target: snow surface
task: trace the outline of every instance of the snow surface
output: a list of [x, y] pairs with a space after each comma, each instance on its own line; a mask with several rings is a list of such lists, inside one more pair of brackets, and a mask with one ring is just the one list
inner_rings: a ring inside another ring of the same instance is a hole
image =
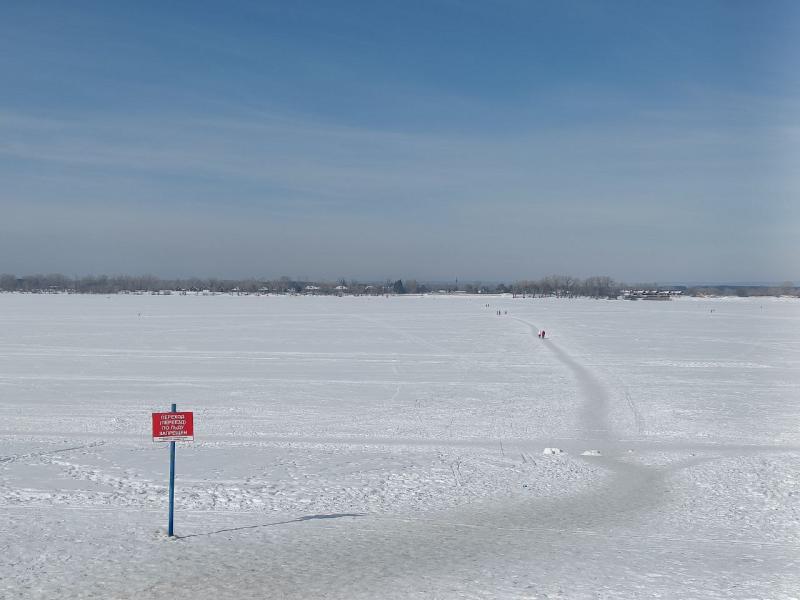
[[[80, 296], [0, 294], [0, 598], [193, 598], [800, 598], [800, 301], [783, 299], [680, 299], [670, 303], [473, 297]], [[168, 446], [150, 441], [150, 413], [167, 410], [172, 402], [195, 413], [196, 442], [177, 444], [176, 539], [166, 538]]]

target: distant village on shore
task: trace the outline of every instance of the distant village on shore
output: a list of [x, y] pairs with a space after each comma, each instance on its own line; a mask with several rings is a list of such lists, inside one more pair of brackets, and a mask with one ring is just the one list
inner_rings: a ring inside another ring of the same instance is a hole
[[135, 294], [169, 295], [174, 294], [296, 295], [363, 296], [439, 294], [508, 294], [525, 297], [545, 297], [641, 300], [670, 300], [678, 296], [734, 296], [738, 297], [765, 296], [800, 297], [800, 288], [788, 281], [775, 285], [738, 284], [696, 285], [623, 284], [607, 276], [594, 276], [583, 279], [569, 276], [552, 275], [536, 280], [519, 280], [512, 283], [483, 283], [479, 281], [421, 282], [414, 279], [361, 282], [342, 278], [335, 281], [313, 281], [296, 279], [286, 276], [275, 279], [227, 279], [205, 278], [166, 279], [148, 275], [142, 276], [95, 276], [69, 277], [59, 274], [19, 276], [8, 274], [0, 275], [0, 291], [30, 293]]

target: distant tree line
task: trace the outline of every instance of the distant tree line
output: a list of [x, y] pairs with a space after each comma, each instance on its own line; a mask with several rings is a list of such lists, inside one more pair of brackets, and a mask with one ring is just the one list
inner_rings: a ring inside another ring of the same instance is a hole
[[377, 282], [360, 282], [342, 278], [336, 281], [316, 281], [295, 279], [285, 276], [275, 279], [261, 279], [179, 278], [175, 279], [161, 278], [151, 275], [134, 276], [124, 275], [108, 276], [108, 275], [73, 277], [57, 274], [16, 276], [12, 274], [1, 274], [0, 279], [0, 291], [39, 293], [57, 292], [99, 294], [110, 294], [128, 292], [201, 292], [253, 294], [260, 293], [290, 294], [294, 293], [337, 294], [412, 294], [426, 293], [432, 291], [429, 287], [414, 280], [388, 280]]
[[506, 293], [525, 296], [574, 298], [578, 297], [617, 298], [623, 289], [668, 290], [679, 290], [687, 295], [704, 296], [761, 296], [800, 295], [800, 290], [788, 281], [776, 286], [660, 286], [654, 283], [644, 284], [622, 284], [607, 276], [594, 276], [583, 279], [564, 275], [550, 275], [537, 280], [520, 280], [509, 284], [472, 282], [452, 283], [422, 283], [413, 279], [364, 282], [342, 278], [335, 281], [306, 281], [285, 276], [275, 279], [236, 279], [196, 278], [176, 279], [160, 278], [152, 275], [132, 276], [127, 275], [70, 277], [60, 274], [18, 276], [4, 273], [0, 278], [0, 292], [116, 294], [121, 293], [164, 293], [199, 292], [253, 294], [265, 293], [284, 294], [353, 295], [418, 294], [434, 292], [443, 293]]
[[556, 275], [551, 275], [538, 280], [525, 280], [514, 283], [507, 291], [518, 294], [529, 294], [543, 296], [572, 297], [586, 297], [601, 298], [616, 297], [620, 292], [623, 286], [608, 276], [594, 276], [583, 279], [570, 276]]
[[695, 286], [688, 288], [690, 294], [696, 296], [727, 296], [750, 297], [779, 296], [789, 296], [800, 297], [800, 288], [795, 286], [792, 281], [787, 281], [780, 284], [771, 286], [765, 285], [728, 285], [706, 286]]

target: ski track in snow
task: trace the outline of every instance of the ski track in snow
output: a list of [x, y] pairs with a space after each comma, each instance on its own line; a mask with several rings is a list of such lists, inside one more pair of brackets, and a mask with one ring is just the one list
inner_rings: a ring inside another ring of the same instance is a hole
[[[580, 347], [581, 313], [634, 311], [707, 309], [689, 301], [668, 308], [605, 303], [501, 300], [512, 318], [475, 319], [475, 308], [484, 298], [408, 299], [387, 299], [375, 314], [343, 313], [336, 306], [380, 307], [368, 299], [275, 299], [294, 322], [321, 333], [329, 316], [387, 338], [372, 351], [212, 350], [113, 348], [99, 338], [97, 348], [0, 339], [0, 383], [36, 399], [37, 387], [95, 395], [92, 385], [146, 389], [156, 380], [171, 385], [192, 383], [215, 392], [238, 384], [241, 410], [200, 398], [195, 420], [218, 423], [192, 446], [179, 446], [179, 538], [168, 541], [158, 525], [165, 507], [164, 456], [146, 440], [146, 423], [137, 434], [128, 430], [150, 407], [139, 404], [105, 429], [76, 427], [89, 412], [37, 415], [16, 408], [6, 411], [9, 430], [0, 433], [0, 525], [6, 533], [0, 570], [0, 597], [41, 598], [543, 598], [793, 598], [800, 587], [800, 508], [794, 491], [800, 444], [764, 437], [692, 439], [664, 436], [664, 416], [634, 381], [610, 371], [614, 358]], [[772, 346], [761, 343], [761, 350], [736, 350], [736, 358], [642, 358], [636, 368], [723, 372], [735, 367], [761, 372], [784, 369], [786, 387], [798, 389], [786, 365], [771, 361]], [[331, 386], [319, 395], [312, 387], [279, 406], [297, 417], [308, 413], [313, 422], [282, 436], [256, 427], [289, 424], [278, 411], [249, 421], [245, 415], [285, 393], [284, 385]], [[237, 325], [160, 328], [169, 312], [143, 325], [159, 335], [244, 331], [255, 318], [236, 310], [223, 314]], [[562, 312], [567, 335], [534, 341], [531, 317], [548, 320], [548, 332], [558, 331]], [[555, 428], [554, 434], [512, 435], [534, 418], [548, 418]], [[210, 367], [200, 378], [182, 375], [195, 359]], [[328, 404], [330, 394], [354, 395], [355, 405]], [[523, 341], [506, 325], [515, 319], [531, 330]], [[145, 373], [118, 367], [118, 360], [144, 361]], [[288, 378], [273, 375], [278, 362], [300, 370]], [[176, 360], [177, 373], [160, 372], [153, 361]], [[81, 319], [62, 317], [71, 340]], [[545, 446], [566, 448], [566, 455], [540, 456]], [[593, 352], [591, 365], [567, 349]], [[232, 297], [226, 307], [240, 307], [252, 299]], [[237, 373], [220, 377], [217, 364], [229, 365]], [[67, 412], [82, 404], [77, 397], [62, 405]], [[175, 587], [171, 572], [189, 574]], [[471, 335], [492, 348], [472, 348]], [[47, 367], [24, 373], [33, 360]], [[2, 368], [20, 360], [21, 373]], [[331, 369], [344, 368], [345, 375], [330, 376]], [[249, 363], [268, 370], [255, 374]], [[101, 363], [114, 374], [98, 373]], [[724, 344], [730, 337], [714, 329]]]

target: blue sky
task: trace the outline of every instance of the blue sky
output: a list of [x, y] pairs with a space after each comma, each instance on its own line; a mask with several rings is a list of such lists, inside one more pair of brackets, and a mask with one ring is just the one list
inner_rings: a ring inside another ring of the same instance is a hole
[[723, 281], [800, 279], [800, 107], [800, 2], [569, 2], [432, 0], [427, 2], [70, 2], [5, 2], [0, 24], [0, 272], [149, 273], [166, 276], [267, 276], [508, 280], [560, 273], [578, 275], [606, 274], [625, 281]]

